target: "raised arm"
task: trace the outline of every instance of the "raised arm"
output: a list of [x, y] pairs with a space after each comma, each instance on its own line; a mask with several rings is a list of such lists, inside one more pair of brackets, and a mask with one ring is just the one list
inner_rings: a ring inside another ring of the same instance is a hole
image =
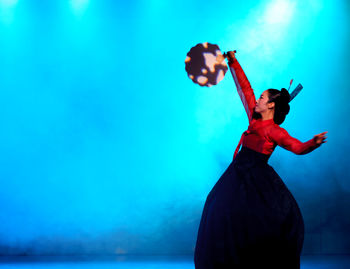
[[289, 133], [284, 129], [280, 127], [275, 127], [277, 128], [273, 128], [269, 133], [269, 136], [271, 140], [272, 140], [280, 146], [294, 153], [299, 155], [306, 154], [310, 152], [319, 147], [322, 143], [326, 142], [325, 139], [324, 134], [322, 139], [320, 140], [316, 137], [322, 135], [320, 134], [309, 140], [303, 143], [297, 139], [289, 135]]
[[242, 68], [239, 63], [235, 57], [233, 52], [228, 52], [229, 67], [236, 85], [238, 93], [241, 99], [249, 120], [249, 122], [251, 122], [254, 109], [256, 102], [254, 92]]

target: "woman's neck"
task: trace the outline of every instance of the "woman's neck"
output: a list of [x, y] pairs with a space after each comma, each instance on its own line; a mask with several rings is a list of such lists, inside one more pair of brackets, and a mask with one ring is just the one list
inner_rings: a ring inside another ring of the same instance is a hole
[[274, 111], [268, 110], [266, 111], [265, 111], [259, 114], [261, 114], [261, 117], [262, 121], [269, 120], [274, 118]]

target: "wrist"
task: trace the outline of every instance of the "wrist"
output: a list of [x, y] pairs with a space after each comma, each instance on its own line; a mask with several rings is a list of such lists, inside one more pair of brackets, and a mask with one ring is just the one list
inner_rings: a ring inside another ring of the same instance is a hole
[[227, 57], [228, 63], [230, 66], [234, 64], [236, 62], [236, 58], [231, 58]]

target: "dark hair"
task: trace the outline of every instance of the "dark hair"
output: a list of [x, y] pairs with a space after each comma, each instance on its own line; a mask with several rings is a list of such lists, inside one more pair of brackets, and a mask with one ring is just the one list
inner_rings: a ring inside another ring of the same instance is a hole
[[284, 88], [281, 89], [281, 91], [275, 89], [270, 88], [268, 91], [269, 100], [268, 103], [274, 102], [275, 104], [274, 118], [273, 118], [275, 123], [279, 125], [283, 123], [286, 117], [290, 110], [289, 101], [290, 103], [290, 95], [288, 91]]

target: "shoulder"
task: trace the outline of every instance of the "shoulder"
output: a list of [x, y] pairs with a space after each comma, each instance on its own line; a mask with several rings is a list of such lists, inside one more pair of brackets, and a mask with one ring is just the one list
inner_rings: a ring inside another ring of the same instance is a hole
[[277, 124], [275, 123], [271, 125], [271, 131], [280, 132], [288, 132], [283, 128], [281, 127]]
[[270, 127], [268, 131], [268, 135], [271, 140], [275, 140], [281, 137], [281, 136], [288, 135], [288, 132], [283, 128], [278, 125], [278, 124], [275, 123], [269, 126]]

